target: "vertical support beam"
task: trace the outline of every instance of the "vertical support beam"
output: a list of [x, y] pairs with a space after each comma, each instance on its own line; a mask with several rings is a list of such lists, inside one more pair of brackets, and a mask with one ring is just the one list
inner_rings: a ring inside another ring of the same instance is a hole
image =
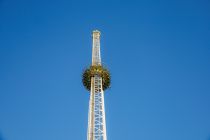
[[94, 77], [92, 77], [91, 80], [91, 89], [89, 102], [89, 106], [88, 121], [88, 129], [87, 136], [87, 140], [94, 140], [94, 129], [93, 131], [94, 125]]
[[[102, 125], [103, 129], [102, 127], [103, 130], [103, 134], [104, 132], [103, 137], [104, 139], [102, 140], [107, 140], [106, 129], [106, 124], [105, 113], [105, 109], [104, 96], [104, 91], [102, 90], [101, 96], [103, 96], [101, 98], [102, 102], [101, 100], [102, 110], [102, 118], [103, 116], [102, 120], [103, 126]], [[101, 84], [102, 84], [102, 83], [101, 82]]]
[[93, 41], [92, 54], [92, 65], [101, 65], [101, 61], [100, 50], [100, 32], [98, 30], [94, 30], [92, 34]]

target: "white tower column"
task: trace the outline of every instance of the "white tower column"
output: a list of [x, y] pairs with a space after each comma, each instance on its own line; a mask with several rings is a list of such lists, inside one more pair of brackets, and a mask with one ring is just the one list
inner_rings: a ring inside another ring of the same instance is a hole
[[100, 32], [96, 30], [94, 31], [93, 32], [92, 37], [93, 41], [92, 52], [92, 65], [101, 65], [101, 61], [100, 50]]
[[[87, 140], [107, 140], [106, 131], [105, 111], [104, 102], [104, 94], [102, 82], [102, 77], [96, 74], [91, 78], [91, 83], [90, 96], [89, 105], [88, 124]], [[92, 58], [92, 66], [101, 65], [100, 48], [100, 32], [96, 30], [97, 31], [93, 31], [93, 36], [92, 34], [93, 39]]]

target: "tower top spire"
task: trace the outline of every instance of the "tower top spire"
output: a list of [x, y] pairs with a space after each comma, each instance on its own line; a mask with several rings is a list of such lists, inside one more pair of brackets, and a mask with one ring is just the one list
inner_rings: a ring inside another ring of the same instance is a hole
[[100, 36], [100, 31], [98, 30], [93, 30], [93, 34], [99, 34]]
[[93, 30], [92, 35], [93, 39], [100, 39], [100, 36], [101, 34], [99, 30]]
[[93, 41], [92, 52], [92, 65], [101, 65], [101, 61], [100, 50], [100, 33], [101, 35], [100, 31], [96, 30], [93, 30], [92, 35], [93, 39], [92, 37]]

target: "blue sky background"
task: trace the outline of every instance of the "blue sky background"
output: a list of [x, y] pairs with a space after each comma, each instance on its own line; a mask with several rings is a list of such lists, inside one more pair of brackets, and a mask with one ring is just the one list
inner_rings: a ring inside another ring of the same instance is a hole
[[83, 87], [81, 81], [81, 75], [85, 67], [91, 64], [91, 31], [98, 28], [102, 33], [101, 42], [102, 60], [112, 73], [112, 86], [105, 95], [108, 140], [210, 140], [210, 20], [210, 1], [206, 0], [130, 0], [122, 1], [100, 0], [96, 1], [74, 0], [0, 0], [0, 140], [86, 140], [89, 93]]

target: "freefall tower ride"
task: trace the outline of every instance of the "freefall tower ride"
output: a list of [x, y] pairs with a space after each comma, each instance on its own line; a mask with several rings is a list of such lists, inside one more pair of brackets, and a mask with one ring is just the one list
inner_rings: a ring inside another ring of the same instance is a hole
[[92, 65], [85, 70], [83, 74], [82, 81], [84, 86], [90, 93], [89, 108], [88, 121], [87, 140], [107, 140], [106, 129], [105, 111], [104, 98], [104, 91], [108, 88], [110, 87], [110, 74], [108, 70], [109, 69], [104, 68], [104, 67], [101, 62], [100, 49], [100, 33], [98, 30], [94, 30], [92, 34], [93, 43], [92, 50]]

